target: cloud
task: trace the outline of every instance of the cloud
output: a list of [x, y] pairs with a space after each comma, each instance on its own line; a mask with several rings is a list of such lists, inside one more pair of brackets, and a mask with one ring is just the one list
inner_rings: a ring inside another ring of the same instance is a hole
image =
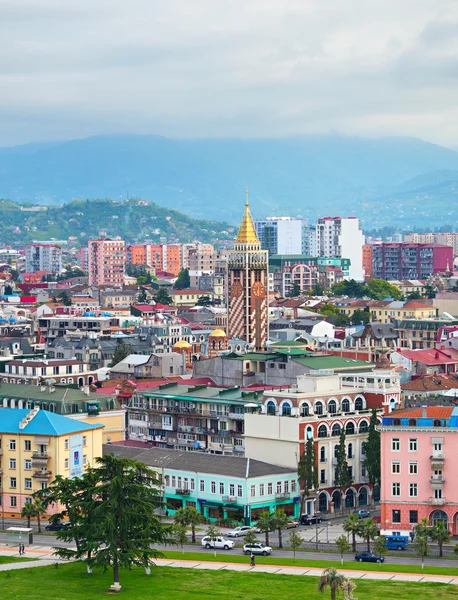
[[4, 50], [0, 55], [0, 145], [117, 132], [152, 133], [174, 136], [277, 136], [336, 131], [366, 135], [413, 135], [444, 143], [458, 143], [457, 62], [458, 6], [451, 0], [314, 0], [131, 0], [0, 0], [0, 36]]

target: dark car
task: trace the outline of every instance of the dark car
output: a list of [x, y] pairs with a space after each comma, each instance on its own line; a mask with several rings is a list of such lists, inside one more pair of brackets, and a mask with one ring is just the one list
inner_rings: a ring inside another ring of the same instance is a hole
[[59, 522], [57, 523], [50, 523], [49, 525], [45, 526], [45, 530], [48, 531], [59, 531], [63, 529], [64, 528], [64, 524]]
[[353, 514], [358, 516], [361, 519], [369, 518], [371, 515], [370, 511], [359, 509], [353, 511]]
[[370, 552], [366, 551], [355, 555], [355, 559], [359, 562], [371, 562], [380, 563], [384, 562], [384, 557], [382, 556], [377, 555], [372, 552]]
[[306, 515], [302, 515], [300, 519], [300, 523], [303, 525], [311, 525], [318, 524], [322, 522], [322, 518], [321, 517], [316, 515], [312, 516]]

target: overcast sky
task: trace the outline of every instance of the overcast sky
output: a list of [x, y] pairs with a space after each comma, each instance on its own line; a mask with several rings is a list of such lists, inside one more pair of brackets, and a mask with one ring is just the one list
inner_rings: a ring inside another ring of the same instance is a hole
[[237, 136], [251, 137], [336, 132], [368, 136], [407, 135], [458, 147], [458, 0], [0, 0], [0, 145], [122, 132], [151, 133], [177, 137]]

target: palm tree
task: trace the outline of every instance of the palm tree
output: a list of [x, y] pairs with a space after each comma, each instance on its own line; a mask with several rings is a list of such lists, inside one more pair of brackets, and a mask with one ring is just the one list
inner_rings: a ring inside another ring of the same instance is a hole
[[191, 527], [192, 542], [195, 543], [196, 541], [195, 527], [203, 521], [202, 515], [194, 508], [186, 507], [187, 508], [182, 508], [177, 511], [174, 516], [175, 523], [182, 525]]
[[274, 511], [272, 516], [273, 520], [273, 527], [278, 531], [279, 541], [279, 548], [283, 548], [282, 541], [282, 530], [286, 529], [289, 520], [283, 509], [278, 509]]
[[376, 538], [379, 534], [379, 530], [377, 524], [371, 519], [366, 519], [360, 523], [359, 536], [366, 540], [367, 544], [367, 551], [370, 551], [370, 542]]
[[352, 536], [352, 549], [355, 553], [357, 549], [356, 546], [356, 535], [360, 533], [361, 524], [358, 515], [351, 514], [348, 518], [343, 524], [343, 528], [346, 533], [350, 533]]
[[38, 515], [37, 514], [34, 506], [35, 505], [30, 502], [26, 502], [23, 507], [21, 511], [21, 518], [26, 518], [27, 520], [27, 527], [30, 528], [31, 522], [31, 518], [33, 518]]
[[47, 514], [47, 508], [43, 501], [39, 498], [35, 498], [33, 505], [35, 513], [35, 515], [37, 519], [38, 533], [41, 533], [41, 516]]
[[274, 525], [273, 518], [272, 514], [268, 511], [263, 511], [258, 517], [256, 524], [257, 528], [262, 532], [265, 533], [265, 542], [266, 546], [269, 546], [269, 532], [274, 530]]
[[322, 593], [329, 587], [330, 590], [331, 600], [336, 600], [337, 594], [342, 588], [344, 584], [345, 579], [344, 575], [339, 573], [333, 568], [327, 568], [322, 574], [319, 580], [318, 585], [318, 591]]
[[439, 549], [439, 556], [442, 557], [443, 555], [443, 544], [449, 541], [451, 534], [446, 525], [443, 521], [438, 521], [432, 528], [430, 531], [430, 536], [433, 541], [437, 542]]

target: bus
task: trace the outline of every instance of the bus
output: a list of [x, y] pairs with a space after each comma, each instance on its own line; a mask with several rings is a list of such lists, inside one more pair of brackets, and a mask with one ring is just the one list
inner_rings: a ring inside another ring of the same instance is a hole
[[393, 550], [399, 550], [401, 551], [407, 548], [409, 540], [408, 536], [386, 536], [386, 548]]

